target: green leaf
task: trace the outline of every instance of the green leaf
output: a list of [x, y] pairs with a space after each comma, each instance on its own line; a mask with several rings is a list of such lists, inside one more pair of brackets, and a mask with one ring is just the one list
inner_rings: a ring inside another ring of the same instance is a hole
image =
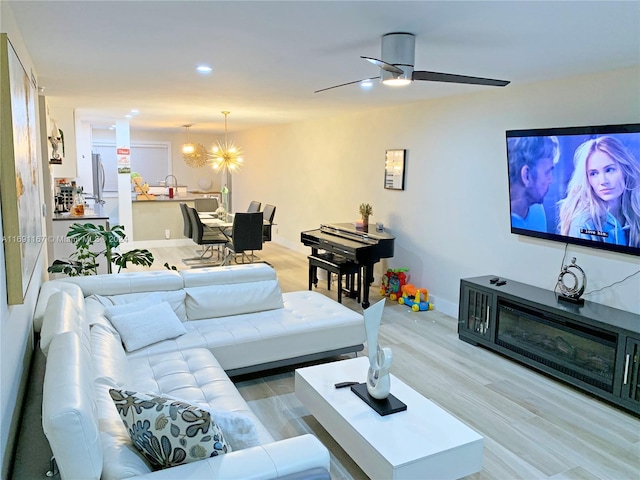
[[152, 265], [154, 260], [153, 254], [149, 251], [145, 249], [134, 249], [123, 253], [118, 253], [114, 254], [112, 259], [113, 263], [119, 267], [119, 269], [126, 268], [128, 263], [135, 265], [147, 266], [148, 267]]
[[[118, 265], [118, 272], [129, 264], [145, 266], [150, 267], [153, 263], [153, 255], [147, 250], [137, 249], [124, 253], [113, 253], [127, 237], [123, 225], [114, 225], [108, 229], [101, 225], [73, 223], [69, 228], [67, 236], [76, 248], [75, 252], [71, 254], [68, 260], [55, 260], [47, 270], [51, 273], [61, 273], [72, 276], [97, 274], [97, 269], [99, 265], [98, 257], [104, 256], [107, 262], [107, 270], [111, 274], [111, 264]], [[99, 248], [104, 245], [104, 249]]]

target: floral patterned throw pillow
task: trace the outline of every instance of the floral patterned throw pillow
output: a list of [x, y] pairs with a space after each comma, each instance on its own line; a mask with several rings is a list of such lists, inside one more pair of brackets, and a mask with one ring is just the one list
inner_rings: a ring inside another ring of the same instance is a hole
[[213, 420], [209, 412], [184, 402], [169, 398], [124, 390], [110, 389], [109, 393], [113, 401], [134, 445], [155, 468], [167, 468], [224, 454], [231, 451], [219, 427]]

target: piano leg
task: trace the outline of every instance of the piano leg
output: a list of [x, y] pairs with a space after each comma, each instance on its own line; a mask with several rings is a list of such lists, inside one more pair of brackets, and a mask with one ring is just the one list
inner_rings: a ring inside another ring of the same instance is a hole
[[369, 298], [369, 294], [370, 286], [373, 282], [373, 278], [374, 264], [365, 264], [363, 267], [363, 272], [364, 272], [362, 284], [362, 307], [366, 309], [370, 306]]
[[[316, 286], [317, 288], [318, 281], [317, 272], [317, 268], [316, 266], [312, 266], [310, 261], [309, 270], [309, 290], [312, 290], [312, 284]], [[317, 256], [318, 252], [318, 248], [312, 248], [312, 256]]]

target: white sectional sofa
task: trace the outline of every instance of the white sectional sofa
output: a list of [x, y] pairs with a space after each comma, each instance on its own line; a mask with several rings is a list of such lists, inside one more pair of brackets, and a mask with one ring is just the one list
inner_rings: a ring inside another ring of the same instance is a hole
[[[68, 278], [43, 283], [36, 309], [35, 327], [41, 329], [40, 348], [47, 358], [43, 394], [43, 427], [63, 479], [186, 478], [233, 479], [302, 478], [328, 478], [329, 453], [312, 434], [275, 441], [238, 392], [227, 374], [238, 374], [361, 349], [365, 338], [363, 316], [316, 292], [281, 293], [275, 270], [265, 264], [177, 271], [148, 272]], [[114, 392], [136, 392], [188, 403], [208, 412], [221, 429], [230, 452], [162, 470], [155, 469], [134, 446], [112, 398]], [[179, 329], [176, 337], [155, 341], [155, 336], [174, 336], [175, 332], [164, 333], [164, 316], [172, 316], [171, 326]], [[133, 347], [151, 340], [155, 342], [138, 348]], [[126, 329], [136, 324], [133, 334]]]

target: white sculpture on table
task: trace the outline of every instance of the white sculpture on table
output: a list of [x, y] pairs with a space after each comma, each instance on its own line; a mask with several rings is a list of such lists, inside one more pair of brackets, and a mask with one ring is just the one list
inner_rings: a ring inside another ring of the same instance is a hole
[[390, 382], [389, 369], [393, 358], [391, 348], [381, 348], [378, 344], [378, 336], [385, 300], [384, 298], [363, 311], [367, 341], [368, 355], [370, 364], [367, 377], [367, 390], [370, 396], [376, 399], [381, 400], [386, 399], [390, 392]]

